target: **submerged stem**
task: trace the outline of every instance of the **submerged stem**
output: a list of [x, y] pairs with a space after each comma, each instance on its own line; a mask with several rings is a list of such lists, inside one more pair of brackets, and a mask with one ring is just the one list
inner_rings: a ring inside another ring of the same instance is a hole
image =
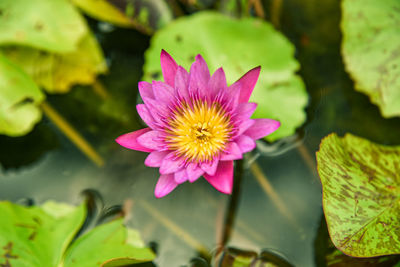
[[206, 258], [210, 258], [210, 256], [207, 248], [188, 233], [177, 224], [164, 215], [149, 203], [143, 200], [138, 203], [145, 209], [145, 210], [172, 232], [178, 236], [180, 238], [187, 244], [198, 251], [202, 256]]
[[304, 160], [309, 169], [315, 177], [318, 177], [317, 168], [315, 163], [315, 159], [313, 158], [312, 157], [309, 151], [305, 145], [303, 144], [305, 143], [301, 143], [298, 147], [297, 145], [297, 149], [299, 153]]
[[287, 207], [284, 203], [280, 197], [276, 192], [269, 181], [267, 177], [262, 171], [259, 165], [255, 162], [250, 166], [250, 169], [256, 179], [268, 197], [270, 197], [273, 203], [278, 209], [282, 215], [283, 215], [292, 223], [296, 226], [297, 226], [297, 224], [291, 213], [289, 211]]
[[248, 6], [252, 6], [254, 9], [256, 16], [263, 19], [265, 18], [264, 9], [261, 0], [251, 0], [248, 2]]
[[271, 5], [271, 21], [274, 26], [279, 29], [280, 27], [280, 20], [282, 5], [282, 0], [272, 0]]
[[88, 158], [92, 160], [93, 163], [100, 167], [104, 165], [104, 160], [95, 150], [73, 126], [67, 121], [48, 103], [44, 101], [40, 104], [41, 108], [47, 117], [59, 128], [62, 133], [76, 145], [78, 149], [82, 151]]
[[225, 217], [224, 227], [222, 232], [222, 236], [220, 244], [220, 249], [222, 249], [228, 242], [231, 237], [234, 224], [238, 206], [240, 195], [240, 189], [243, 173], [243, 160], [236, 161], [233, 189], [232, 194], [230, 197]]

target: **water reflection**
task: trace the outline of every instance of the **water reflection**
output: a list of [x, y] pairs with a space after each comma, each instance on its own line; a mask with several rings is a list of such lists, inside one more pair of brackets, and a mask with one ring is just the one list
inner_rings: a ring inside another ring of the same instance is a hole
[[[202, 179], [193, 184], [188, 183], [184, 184], [170, 195], [160, 200], [154, 198], [153, 191], [158, 175], [157, 171], [142, 165], [146, 154], [122, 149], [116, 145], [110, 150], [104, 168], [97, 168], [69, 143], [65, 140], [62, 150], [51, 152], [33, 167], [19, 171], [8, 172], [0, 181], [0, 198], [15, 201], [22, 198], [30, 197], [39, 204], [49, 199], [77, 204], [81, 201], [78, 194], [87, 188], [95, 189], [83, 191], [89, 202], [91, 218], [88, 227], [93, 224], [96, 217], [102, 220], [109, 215], [116, 215], [125, 209], [119, 205], [104, 211], [104, 206], [108, 207], [125, 203], [129, 198], [131, 202], [127, 224], [140, 231], [146, 243], [153, 242], [157, 243], [158, 256], [156, 262], [158, 266], [176, 266], [187, 265], [192, 257], [200, 253], [203, 258], [215, 252], [220, 242], [225, 213], [229, 202], [229, 196], [220, 194]], [[250, 250], [259, 251], [263, 248], [268, 247], [282, 252], [298, 266], [312, 266], [312, 242], [315, 231], [315, 226], [320, 213], [320, 188], [295, 149], [275, 157], [260, 156], [257, 161], [263, 173], [267, 174], [271, 184], [295, 220], [298, 227], [294, 227], [265, 193], [249, 169], [245, 167], [236, 214], [228, 245]], [[96, 191], [100, 192], [101, 198]]]

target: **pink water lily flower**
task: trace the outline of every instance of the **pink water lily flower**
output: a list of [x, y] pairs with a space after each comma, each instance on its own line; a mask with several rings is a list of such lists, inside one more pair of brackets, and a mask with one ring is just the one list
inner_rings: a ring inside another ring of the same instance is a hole
[[208, 67], [201, 55], [197, 55], [189, 73], [182, 67], [178, 65], [170, 55], [163, 50], [161, 54], [161, 63], [162, 73], [165, 81], [139, 82], [139, 91], [144, 103], [137, 105], [138, 114], [149, 127], [117, 137], [116, 142], [127, 148], [150, 153], [145, 160], [145, 165], [151, 167], [158, 167], [161, 174], [155, 188], [155, 197], [160, 198], [168, 194], [180, 184], [186, 181], [193, 183], [202, 176], [214, 187], [222, 193], [230, 194], [233, 186], [233, 160], [241, 159], [244, 153], [251, 151], [256, 147], [255, 140], [270, 134], [279, 128], [280, 122], [270, 119], [250, 119], [252, 114], [256, 108], [257, 104], [248, 102], [251, 94], [260, 74], [260, 67], [256, 67], [248, 72], [231, 86], [227, 86], [225, 74], [222, 68], [217, 69], [211, 77]]

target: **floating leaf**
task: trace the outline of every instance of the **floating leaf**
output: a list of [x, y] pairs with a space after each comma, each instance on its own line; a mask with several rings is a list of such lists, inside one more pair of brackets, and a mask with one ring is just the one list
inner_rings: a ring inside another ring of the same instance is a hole
[[400, 203], [399, 199], [400, 191], [400, 147], [391, 147], [375, 144], [367, 140], [348, 134], [341, 139], [335, 134], [331, 134], [322, 141], [317, 155], [318, 169], [323, 189], [323, 203], [325, 216], [332, 241], [337, 248], [348, 255], [359, 257], [369, 257], [400, 253]]
[[35, 81], [39, 85], [51, 93], [64, 93], [68, 91], [73, 84], [90, 84], [94, 82], [97, 74], [104, 73], [107, 68], [102, 52], [96, 40], [92, 34], [88, 34], [79, 42], [77, 50], [69, 53], [51, 53], [27, 47], [6, 47], [2, 49], [8, 58], [23, 68]]
[[367, 267], [365, 266], [376, 267], [400, 266], [400, 255], [394, 255], [378, 257], [361, 258], [357, 257], [351, 257], [347, 255], [336, 249], [329, 236], [325, 218], [322, 214], [321, 222], [314, 242], [314, 250], [315, 266], [336, 267]]
[[120, 1], [102, 0], [72, 0], [73, 3], [89, 15], [97, 19], [104, 21], [123, 27], [132, 27], [146, 33], [150, 33], [159, 28], [165, 25], [172, 20], [172, 15], [167, 4], [162, 0], [140, 0], [132, 1], [124, 0]]
[[79, 13], [68, 0], [2, 0], [0, 3], [0, 23], [1, 27], [0, 36], [0, 44], [13, 44], [24, 45], [54, 52], [70, 52], [76, 49], [79, 41], [87, 32], [87, 28], [84, 20]]
[[[83, 266], [97, 266], [98, 262], [107, 263], [103, 266], [119, 266], [123, 264], [125, 265], [150, 261], [154, 258], [154, 254], [147, 248], [143, 246], [137, 247], [132, 246], [132, 245], [127, 238], [128, 234], [128, 230], [122, 225], [122, 219], [118, 219], [106, 224], [99, 226], [77, 239], [68, 250], [65, 255], [65, 266], [75, 266], [76, 262]], [[132, 240], [133, 244], [137, 244], [136, 240]]]
[[188, 69], [196, 55], [200, 54], [204, 57], [212, 71], [222, 66], [227, 76], [227, 80], [229, 84], [237, 80], [247, 71], [259, 65], [262, 67], [259, 80], [250, 100], [259, 104], [254, 116], [256, 118], [269, 118], [281, 120], [282, 126], [275, 132], [265, 138], [270, 141], [292, 135], [295, 131], [305, 120], [306, 116], [304, 109], [307, 104], [308, 98], [302, 81], [299, 76], [294, 74], [299, 67], [298, 63], [294, 58], [294, 47], [283, 35], [278, 32], [269, 24], [259, 19], [251, 18], [236, 20], [214, 12], [200, 12], [194, 15], [178, 19], [156, 33], [151, 42], [151, 47], [146, 52], [145, 56], [144, 75], [143, 79], [148, 81], [161, 78], [160, 59], [160, 53], [163, 48], [174, 57], [178, 63]]
[[236, 267], [259, 266], [263, 266], [278, 267], [276, 266], [285, 267], [291, 267], [294, 266], [290, 263], [283, 257], [275, 252], [267, 250], [262, 251], [259, 255], [256, 252], [247, 250], [242, 250], [237, 248], [229, 247], [223, 250], [217, 261], [219, 267]]
[[11, 136], [18, 136], [23, 135], [31, 131], [33, 127], [41, 118], [42, 114], [38, 106], [44, 98], [44, 95], [28, 75], [23, 72], [19, 67], [12, 63], [0, 54], [0, 134], [5, 134]]
[[[84, 222], [86, 214], [85, 204], [78, 207], [50, 201], [39, 207], [24, 207], [4, 201], [0, 203], [0, 212], [2, 216], [0, 223], [0, 245], [3, 249], [4, 254], [0, 258], [0, 266], [62, 266], [66, 267], [107, 266], [119, 266], [120, 263], [131, 264], [151, 261], [155, 255], [139, 241], [132, 242], [130, 238], [135, 235], [128, 235], [128, 230], [122, 224], [122, 219], [115, 220], [97, 227], [74, 240], [73, 239]], [[136, 234], [137, 239], [141, 238]]]
[[400, 32], [398, 29], [400, 18], [400, 1], [396, 0], [383, 0], [379, 1], [371, 0], [344, 0], [342, 6], [343, 13], [341, 26], [343, 33], [343, 38], [342, 51], [347, 69], [352, 76], [356, 83], [356, 89], [368, 95], [371, 101], [379, 106], [382, 114], [385, 117], [400, 116]]
[[[58, 266], [62, 259], [64, 252], [84, 221], [85, 215], [85, 207], [82, 205], [72, 211], [68, 211], [67, 216], [57, 218], [47, 213], [41, 207], [25, 207], [7, 202], [0, 202], [0, 213], [2, 217], [0, 221], [0, 245], [3, 249], [3, 255], [0, 259], [0, 266]], [[60, 205], [58, 209], [63, 210], [65, 206]]]

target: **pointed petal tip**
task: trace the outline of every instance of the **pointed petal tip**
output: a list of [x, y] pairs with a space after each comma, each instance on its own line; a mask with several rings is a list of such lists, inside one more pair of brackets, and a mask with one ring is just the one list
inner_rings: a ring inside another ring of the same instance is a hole
[[167, 50], [161, 49], [160, 57], [166, 56], [172, 58], [172, 56], [167, 52], [165, 51]]
[[165, 175], [161, 175], [159, 178], [155, 188], [154, 194], [156, 198], [161, 198], [167, 195], [173, 191], [177, 186], [178, 185], [175, 181], [174, 176], [173, 174], [169, 174]]
[[177, 64], [171, 55], [164, 50], [162, 49], [160, 56], [160, 62], [163, 75], [165, 82], [169, 85], [173, 87], [177, 68], [178, 66]]
[[116, 138], [115, 141], [120, 145], [126, 148], [139, 151], [146, 152], [151, 152], [154, 150], [143, 146], [139, 143], [137, 139], [144, 134], [152, 130], [149, 128], [145, 128], [136, 131], [124, 134]]
[[279, 128], [280, 128], [281, 124], [281, 122], [277, 120], [273, 120], [271, 119], [272, 128], [271, 126], [272, 130], [273, 129], [271, 133], [275, 131]]
[[261, 66], [257, 66], [246, 73], [237, 81], [236, 80], [235, 85], [236, 83], [240, 84], [241, 88], [239, 100], [240, 103], [247, 102], [248, 102], [259, 77], [261, 69]]
[[243, 133], [255, 140], [259, 139], [271, 134], [277, 130], [280, 126], [281, 125], [280, 121], [275, 120], [271, 119], [254, 119], [255, 123], [248, 129]]
[[195, 58], [196, 62], [198, 60], [202, 61], [205, 61], [202, 55], [201, 54], [197, 54]]

